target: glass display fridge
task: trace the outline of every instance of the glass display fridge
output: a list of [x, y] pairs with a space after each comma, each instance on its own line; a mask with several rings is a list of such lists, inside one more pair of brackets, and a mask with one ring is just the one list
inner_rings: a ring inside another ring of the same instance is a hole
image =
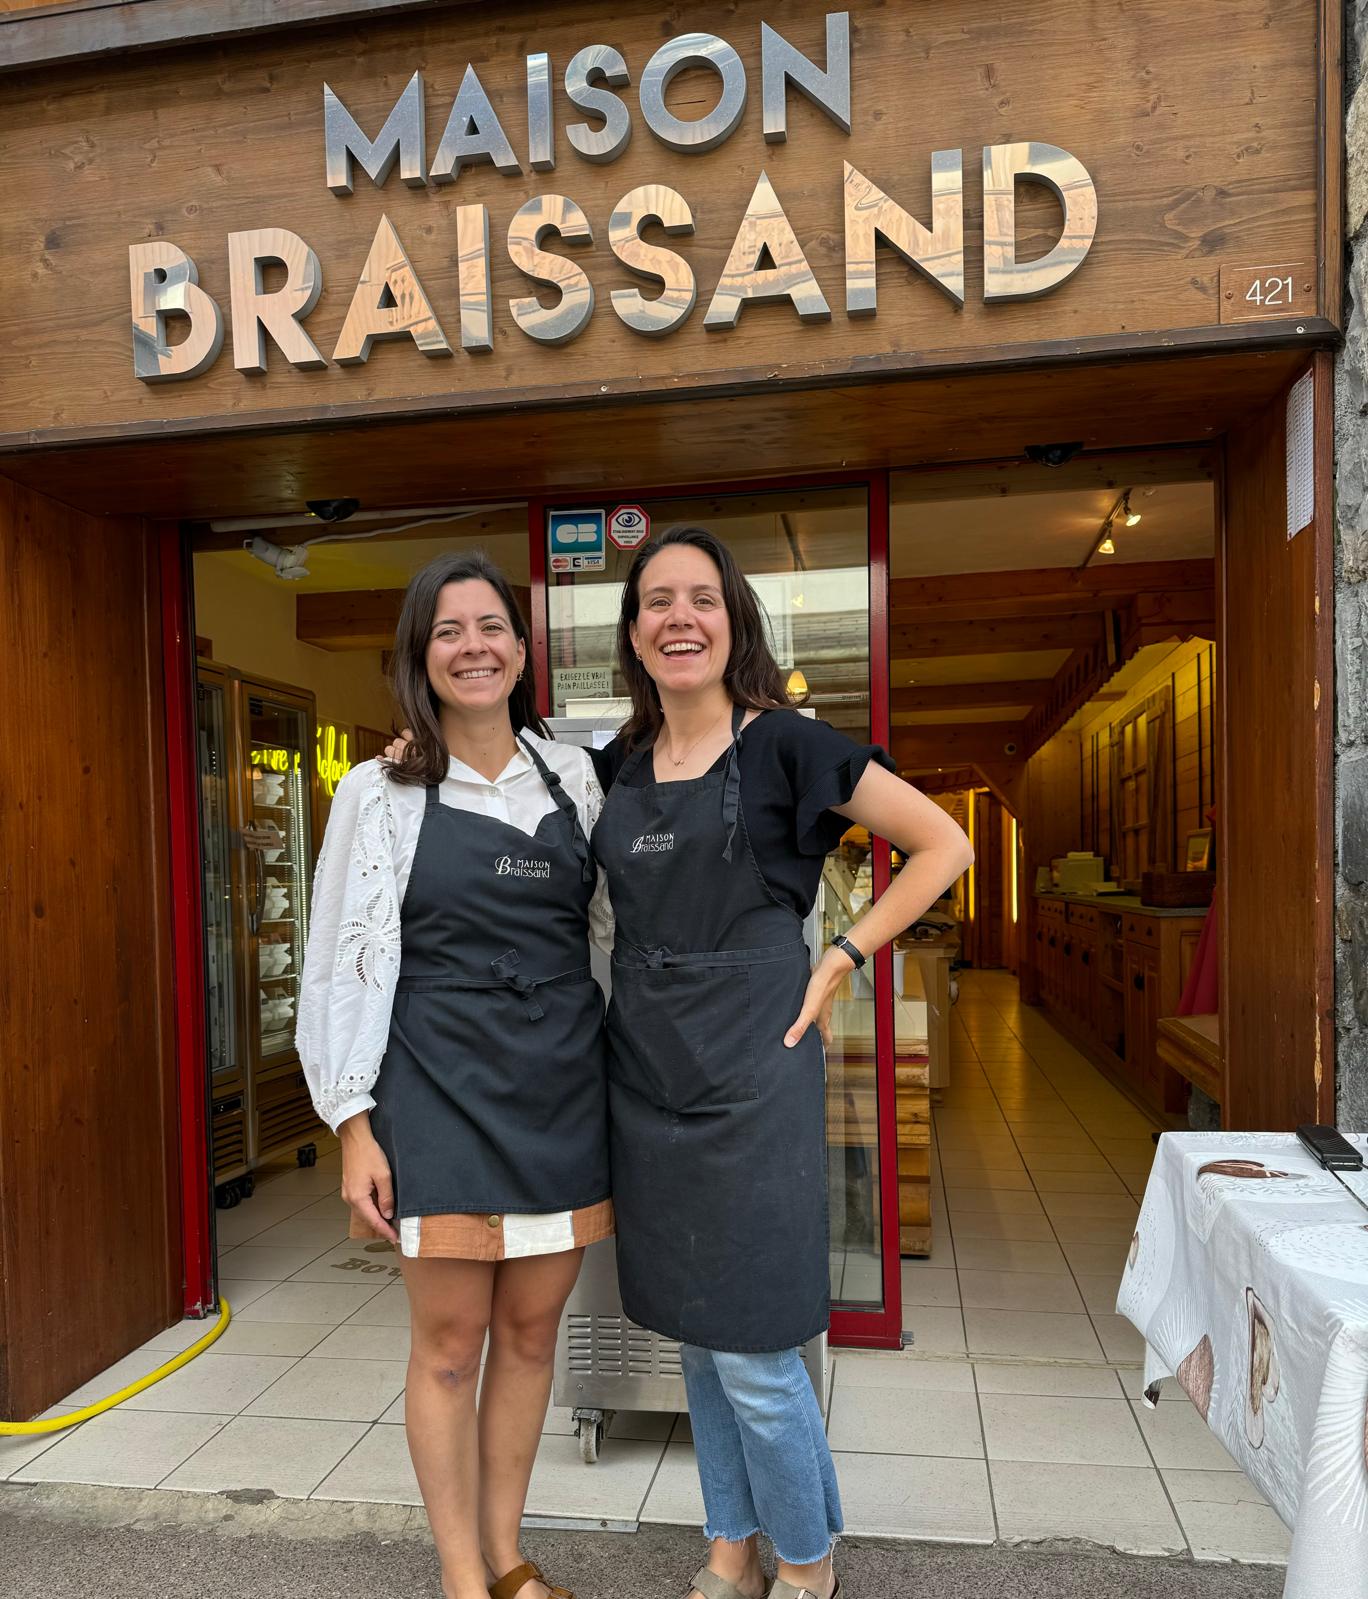
[[303, 1165], [313, 1164], [318, 1128], [294, 1043], [299, 981], [307, 936], [317, 810], [314, 699], [300, 690], [245, 678], [229, 669], [201, 662], [198, 683], [198, 720], [206, 949], [206, 1049], [216, 1201], [230, 1207], [252, 1191], [255, 1167], [292, 1151]]

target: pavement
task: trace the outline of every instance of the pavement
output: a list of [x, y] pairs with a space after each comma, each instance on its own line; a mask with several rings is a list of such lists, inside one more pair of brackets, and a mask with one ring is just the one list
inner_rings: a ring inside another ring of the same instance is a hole
[[[0, 1591], [9, 1599], [210, 1599], [441, 1599], [436, 1564], [423, 1511], [413, 1507], [289, 1501], [259, 1491], [197, 1494], [44, 1483], [0, 1485]], [[1216, 1599], [1277, 1599], [1285, 1576], [1279, 1568], [1124, 1555], [1074, 1544], [992, 1545], [923, 1544], [850, 1538], [837, 1555], [846, 1599]], [[678, 1599], [702, 1551], [697, 1531], [653, 1524], [635, 1532], [537, 1530], [526, 1533], [525, 1552], [580, 1599]]]

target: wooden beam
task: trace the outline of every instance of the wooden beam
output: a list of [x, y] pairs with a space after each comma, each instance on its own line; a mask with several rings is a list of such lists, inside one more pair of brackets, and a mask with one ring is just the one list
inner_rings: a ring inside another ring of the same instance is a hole
[[1156, 591], [1175, 593], [1213, 588], [1214, 560], [1204, 559], [1093, 566], [1081, 569], [1053, 568], [901, 578], [890, 583], [891, 625], [1064, 615], [1120, 609], [1140, 593]]
[[1128, 654], [1146, 644], [1163, 642], [1176, 636], [1182, 638], [1198, 636], [1213, 640], [1217, 638], [1214, 587], [1199, 591], [1172, 591], [1138, 594], [1126, 617]]
[[1076, 650], [1056, 675], [1050, 693], [1043, 704], [1027, 720], [1023, 728], [1026, 754], [1033, 755], [1069, 721], [1070, 717], [1093, 697], [1135, 651], [1123, 645], [1119, 655], [1114, 656], [1100, 640]]
[[312, 593], [301, 593], [296, 596], [296, 636], [299, 642], [332, 651], [392, 648], [404, 591], [395, 589]]
[[949, 656], [1059, 650], [1071, 650], [1098, 640], [1102, 635], [1102, 622], [1096, 615], [1068, 615], [1055, 618], [942, 622], [935, 620], [912, 626], [894, 624], [890, 631], [893, 659], [941, 658]]
[[891, 689], [891, 713], [902, 713], [1037, 704], [1048, 694], [1053, 678], [1042, 677], [1035, 679], [927, 685]]
[[1023, 725], [1011, 722], [901, 727], [892, 728], [890, 751], [900, 770], [915, 770], [1018, 759], [1024, 756]]
[[916, 788], [928, 795], [954, 792], [975, 786], [978, 782], [977, 771], [973, 765], [964, 765], [911, 774], [911, 780]]
[[[400, 589], [303, 593], [296, 595], [296, 636], [299, 642], [330, 651], [389, 650], [393, 647], [396, 629], [405, 591]], [[513, 595], [527, 617], [530, 603], [530, 590], [514, 585]]]

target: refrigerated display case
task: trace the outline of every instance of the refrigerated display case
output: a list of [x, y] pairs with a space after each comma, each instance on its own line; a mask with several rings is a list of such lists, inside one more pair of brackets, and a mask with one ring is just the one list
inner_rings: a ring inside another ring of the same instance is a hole
[[199, 727], [206, 929], [207, 1057], [216, 1202], [226, 1208], [252, 1192], [255, 1167], [292, 1150], [303, 1165], [313, 1164], [318, 1124], [293, 1042], [298, 988], [307, 936], [317, 813], [314, 697], [296, 689], [246, 678], [229, 669], [202, 662], [199, 672]]

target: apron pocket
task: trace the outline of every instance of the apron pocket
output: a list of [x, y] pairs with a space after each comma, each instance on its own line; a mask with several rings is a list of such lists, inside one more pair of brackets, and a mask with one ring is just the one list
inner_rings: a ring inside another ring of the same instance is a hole
[[750, 974], [748, 967], [676, 967], [657, 970], [614, 965], [612, 1002], [608, 1016], [612, 1080], [664, 1108], [681, 1113], [707, 1111], [759, 1099], [752, 1047]]

